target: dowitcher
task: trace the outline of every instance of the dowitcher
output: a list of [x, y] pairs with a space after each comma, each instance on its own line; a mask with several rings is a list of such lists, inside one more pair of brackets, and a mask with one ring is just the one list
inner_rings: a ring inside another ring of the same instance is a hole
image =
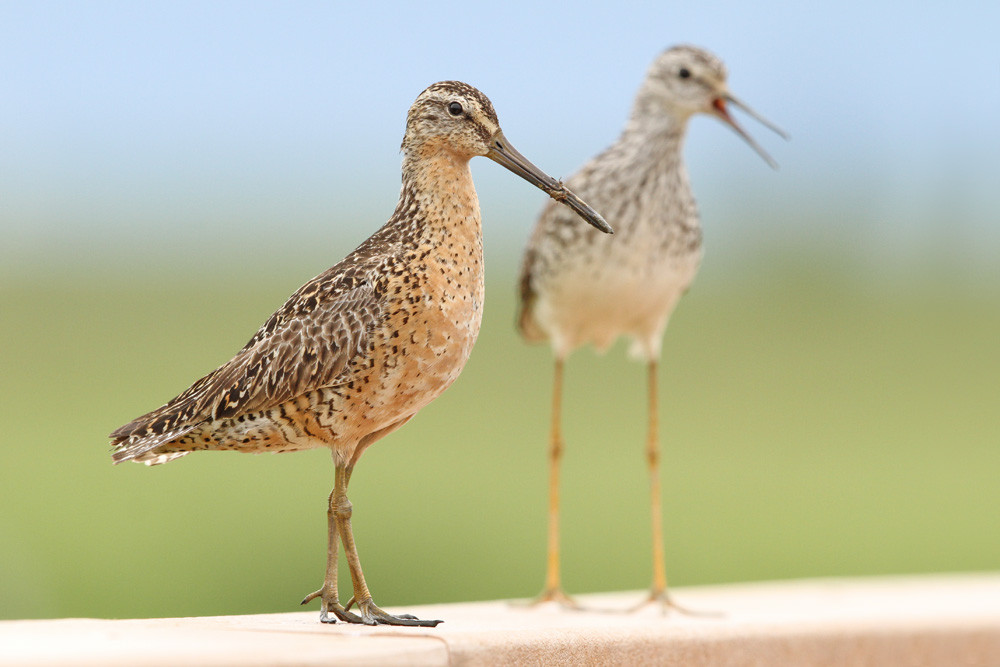
[[573, 227], [564, 212], [550, 204], [542, 212], [525, 253], [521, 275], [518, 329], [528, 342], [549, 340], [555, 359], [550, 448], [549, 534], [546, 585], [538, 600], [576, 606], [562, 589], [559, 568], [559, 466], [564, 446], [560, 422], [563, 365], [574, 348], [590, 343], [602, 351], [621, 335], [631, 338], [630, 354], [648, 364], [648, 430], [646, 448], [650, 483], [653, 556], [653, 581], [649, 600], [673, 605], [667, 593], [661, 522], [657, 401], [657, 365], [669, 316], [694, 277], [700, 263], [702, 238], [696, 206], [682, 159], [682, 147], [689, 119], [698, 112], [712, 115], [730, 126], [773, 166], [773, 161], [729, 115], [728, 104], [742, 109], [774, 131], [785, 135], [728, 92], [724, 64], [710, 53], [690, 45], [667, 49], [653, 62], [635, 98], [631, 114], [619, 139], [566, 181], [568, 185], [600, 210], [616, 229], [616, 235], [607, 238]]
[[[130, 460], [158, 465], [196, 450], [230, 450], [254, 453], [330, 448], [335, 464], [335, 483], [328, 502], [328, 550], [323, 586], [303, 600], [321, 599], [321, 621], [434, 627], [440, 621], [390, 615], [375, 605], [363, 575], [351, 525], [352, 506], [346, 493], [353, 469], [366, 448], [404, 424], [455, 381], [471, 352], [480, 328], [484, 290], [480, 210], [469, 167], [470, 158], [485, 155], [550, 194], [604, 233], [612, 231], [597, 212], [518, 153], [502, 134], [492, 103], [479, 90], [457, 81], [435, 83], [421, 93], [409, 110], [402, 147], [402, 186], [397, 207], [387, 223], [339, 263], [299, 288], [234, 357], [163, 406], [113, 431], [114, 463]], [[345, 606], [339, 602], [337, 585], [338, 546], [342, 545], [349, 566], [354, 594]]]

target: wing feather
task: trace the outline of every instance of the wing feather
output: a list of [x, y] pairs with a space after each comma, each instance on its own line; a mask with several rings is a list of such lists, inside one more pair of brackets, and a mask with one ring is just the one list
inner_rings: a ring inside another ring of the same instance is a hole
[[113, 457], [116, 462], [133, 458], [187, 432], [202, 422], [267, 410], [308, 392], [346, 382], [351, 372], [351, 363], [366, 351], [372, 331], [382, 317], [382, 298], [370, 273], [336, 274], [333, 268], [301, 288], [271, 317], [233, 359], [197, 381], [185, 391], [158, 409], [139, 417], [110, 434], [116, 448]]

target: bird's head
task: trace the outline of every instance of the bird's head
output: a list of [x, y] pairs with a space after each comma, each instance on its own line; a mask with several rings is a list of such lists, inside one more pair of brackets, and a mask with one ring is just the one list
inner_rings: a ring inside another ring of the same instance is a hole
[[402, 150], [413, 159], [449, 153], [461, 160], [468, 160], [475, 156], [488, 157], [544, 191], [553, 198], [569, 206], [590, 224], [607, 233], [612, 233], [612, 229], [598, 213], [558, 181], [547, 175], [512, 147], [501, 131], [496, 113], [490, 100], [476, 88], [458, 81], [443, 81], [431, 85], [419, 95], [409, 110]]
[[727, 81], [727, 71], [721, 60], [704, 49], [684, 45], [670, 48], [663, 52], [651, 65], [639, 96], [640, 108], [647, 113], [668, 113], [683, 123], [695, 113], [704, 113], [715, 117], [728, 125], [738, 134], [772, 167], [777, 167], [770, 157], [732, 117], [729, 112], [729, 105], [737, 107], [785, 139], [787, 135], [729, 92]]

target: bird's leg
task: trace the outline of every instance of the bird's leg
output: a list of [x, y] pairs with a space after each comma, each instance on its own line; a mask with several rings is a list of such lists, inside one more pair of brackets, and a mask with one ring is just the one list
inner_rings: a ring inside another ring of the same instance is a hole
[[330, 503], [334, 510], [338, 533], [343, 544], [353, 583], [353, 596], [346, 609], [356, 603], [361, 617], [351, 614], [353, 622], [358, 622], [370, 625], [382, 624], [387, 625], [433, 627], [443, 621], [437, 620], [421, 620], [409, 614], [394, 616], [389, 614], [375, 605], [364, 578], [351, 527], [352, 505], [347, 497], [347, 482], [351, 475], [352, 467], [337, 463], [334, 496]]
[[[319, 590], [307, 595], [300, 604], [305, 604], [317, 597], [321, 598], [321, 608], [320, 621], [326, 623], [336, 623], [337, 619], [352, 623], [361, 623], [362, 619], [355, 614], [349, 612], [344, 606], [339, 603], [339, 595], [337, 586], [339, 538], [335, 509], [336, 493], [336, 481], [335, 488], [330, 494], [327, 513], [328, 519], [328, 549], [326, 571], [323, 586]], [[336, 618], [330, 616], [331, 611]]]
[[650, 484], [650, 500], [652, 532], [653, 580], [649, 596], [636, 609], [652, 603], [659, 603], [665, 613], [669, 607], [684, 613], [691, 613], [675, 603], [668, 594], [662, 526], [662, 504], [659, 467], [660, 459], [660, 446], [658, 430], [659, 422], [658, 415], [657, 376], [658, 366], [656, 358], [649, 360], [648, 371], [648, 428], [646, 452]]
[[650, 599], [666, 599], [666, 591], [667, 587], [662, 529], [662, 503], [659, 466], [660, 452], [659, 434], [657, 364], [656, 360], [650, 360], [648, 370], [648, 426], [646, 454], [650, 481], [650, 493], [652, 532], [653, 564], [653, 581]]
[[559, 487], [560, 465], [564, 447], [561, 431], [561, 403], [563, 368], [564, 360], [558, 356], [555, 361], [549, 458], [550, 464], [548, 543], [546, 581], [544, 591], [534, 600], [535, 604], [552, 601], [568, 608], [578, 609], [579, 605], [562, 590], [560, 574], [559, 523]]

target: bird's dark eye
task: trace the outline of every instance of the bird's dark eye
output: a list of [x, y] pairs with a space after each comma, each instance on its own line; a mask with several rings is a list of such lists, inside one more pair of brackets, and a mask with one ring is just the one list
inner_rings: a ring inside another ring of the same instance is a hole
[[463, 108], [461, 104], [457, 102], [451, 102], [448, 106], [448, 110], [450, 114], [454, 116], [458, 116], [462, 114]]
[[691, 71], [686, 68], [681, 68], [678, 72], [678, 76], [683, 79], [689, 78], [691, 75]]

